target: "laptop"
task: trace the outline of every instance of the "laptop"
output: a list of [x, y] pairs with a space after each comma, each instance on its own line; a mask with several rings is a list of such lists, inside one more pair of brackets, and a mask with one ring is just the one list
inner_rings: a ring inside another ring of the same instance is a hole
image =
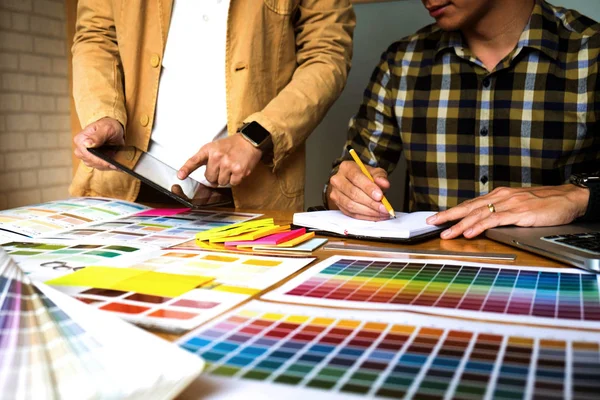
[[515, 247], [550, 258], [593, 272], [600, 273], [600, 223], [590, 223], [584, 222], [566, 225], [547, 227], [504, 227], [494, 228], [486, 231], [486, 236], [491, 239]]

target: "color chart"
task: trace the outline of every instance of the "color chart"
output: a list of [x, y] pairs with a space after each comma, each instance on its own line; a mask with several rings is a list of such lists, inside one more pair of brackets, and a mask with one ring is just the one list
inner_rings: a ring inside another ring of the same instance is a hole
[[[229, 379], [216, 381], [230, 397], [243, 394], [248, 381], [271, 383], [264, 386], [264, 398], [272, 398], [286, 386], [297, 390], [286, 395], [303, 399], [319, 390], [331, 394], [350, 394], [388, 398], [416, 398], [439, 399], [445, 398], [548, 399], [570, 398], [592, 399], [600, 392], [600, 335], [591, 333], [463, 321], [398, 312], [392, 313], [327, 309], [299, 306], [271, 304], [254, 301], [188, 334], [179, 341], [180, 346], [203, 357], [209, 364], [207, 371], [214, 376]], [[314, 389], [311, 393], [301, 389]]]
[[4, 251], [0, 249], [0, 389], [3, 399], [92, 399], [125, 398], [129, 399], [172, 398], [200, 373], [203, 367], [202, 359], [193, 357], [169, 343], [106, 314], [94, 310], [42, 284], [33, 284]]
[[157, 215], [136, 215], [91, 225], [80, 229], [73, 229], [53, 236], [52, 238], [111, 243], [132, 244], [147, 244], [163, 248], [170, 247], [194, 239], [196, 233], [210, 229], [250, 220], [261, 214], [214, 211], [204, 211], [194, 210], [172, 215], [165, 216]]
[[334, 256], [318, 264], [265, 296], [266, 299], [295, 303], [388, 310], [408, 310], [430, 312], [468, 317], [527, 323], [539, 323], [562, 326], [576, 326], [600, 329], [600, 301], [599, 276], [574, 269], [519, 267], [448, 261], [434, 261]]
[[0, 230], [10, 233], [12, 238], [27, 237], [38, 237], [44, 235], [50, 235], [58, 232], [96, 222], [115, 219], [122, 216], [134, 214], [149, 209], [149, 207], [134, 203], [119, 200], [100, 198], [82, 197], [58, 201], [49, 202], [36, 205], [0, 211]]
[[[79, 278], [76, 272], [46, 282], [57, 289], [102, 310], [114, 312], [129, 321], [142, 325], [172, 331], [189, 330], [235, 306], [300, 270], [315, 259], [307, 258], [260, 257], [260, 256], [185, 250], [166, 249], [133, 255], [120, 262], [115, 259], [113, 263], [105, 263], [96, 280], [85, 277]], [[115, 274], [124, 271], [146, 271], [162, 275], [158, 281], [140, 277], [137, 282], [132, 282], [138, 291], [108, 289], [95, 283], [104, 280], [111, 275], [111, 265]], [[178, 280], [171, 285], [176, 290], [181, 287], [181, 278], [198, 276], [207, 278], [209, 282], [191, 290], [180, 290], [172, 295], [166, 295], [164, 289], [171, 284], [169, 277]]]
[[75, 244], [71, 241], [55, 241], [47, 239], [45, 240], [35, 240], [3, 243], [2, 247], [17, 263], [24, 272], [28, 274], [31, 279], [37, 281], [44, 281], [55, 278], [90, 265], [100, 265], [118, 260], [128, 259], [135, 255], [157, 249], [150, 246], [129, 246], [87, 243], [88, 244]]

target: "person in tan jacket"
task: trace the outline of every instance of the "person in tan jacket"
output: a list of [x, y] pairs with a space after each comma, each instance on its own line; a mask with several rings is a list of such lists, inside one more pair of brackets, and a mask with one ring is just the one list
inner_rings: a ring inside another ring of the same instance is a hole
[[305, 141], [341, 93], [350, 68], [355, 17], [349, 0], [213, 0], [204, 2], [176, 0], [79, 0], [76, 31], [73, 47], [73, 89], [76, 107], [83, 130], [74, 137], [75, 153], [81, 161], [70, 188], [71, 195], [112, 197], [133, 201], [138, 197], [141, 183], [94, 156], [86, 149], [107, 144], [128, 144], [146, 151], [179, 170], [178, 177], [182, 179], [189, 175], [210, 185], [231, 186], [235, 205], [239, 208], [302, 210], [304, 201]]

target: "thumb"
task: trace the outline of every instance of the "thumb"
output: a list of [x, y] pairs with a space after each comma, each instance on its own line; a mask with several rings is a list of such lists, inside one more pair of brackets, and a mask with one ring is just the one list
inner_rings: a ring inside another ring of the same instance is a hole
[[84, 147], [89, 148], [95, 147], [97, 144], [97, 140], [96, 142], [95, 137], [97, 134], [97, 124], [93, 123], [84, 128], [80, 134], [81, 136], [81, 142]]
[[385, 189], [389, 189], [390, 185], [387, 172], [383, 169], [381, 168], [372, 168], [370, 171], [371, 175], [372, 175], [375, 182], [380, 188]]

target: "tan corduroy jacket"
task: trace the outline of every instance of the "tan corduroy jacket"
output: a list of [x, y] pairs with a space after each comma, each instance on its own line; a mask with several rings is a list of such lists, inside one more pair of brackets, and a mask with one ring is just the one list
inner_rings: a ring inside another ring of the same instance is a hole
[[[232, 190], [237, 208], [301, 210], [304, 205], [305, 141], [340, 94], [345, 84], [350, 65], [355, 17], [348, 0], [231, 0], [226, 47], [226, 74], [228, 129], [231, 136], [244, 122], [257, 121], [272, 134], [274, 146], [273, 165], [259, 164], [252, 174]], [[103, 117], [112, 117], [126, 126], [125, 142], [146, 151], [153, 125], [162, 57], [168, 32], [173, 0], [79, 0], [76, 32], [73, 47], [73, 81], [75, 102], [81, 125], [85, 126]], [[70, 186], [71, 195], [104, 196], [135, 200], [139, 191], [139, 182], [123, 173], [90, 169], [81, 163]], [[197, 129], [202, 129], [202, 120], [209, 117], [198, 110]]]

